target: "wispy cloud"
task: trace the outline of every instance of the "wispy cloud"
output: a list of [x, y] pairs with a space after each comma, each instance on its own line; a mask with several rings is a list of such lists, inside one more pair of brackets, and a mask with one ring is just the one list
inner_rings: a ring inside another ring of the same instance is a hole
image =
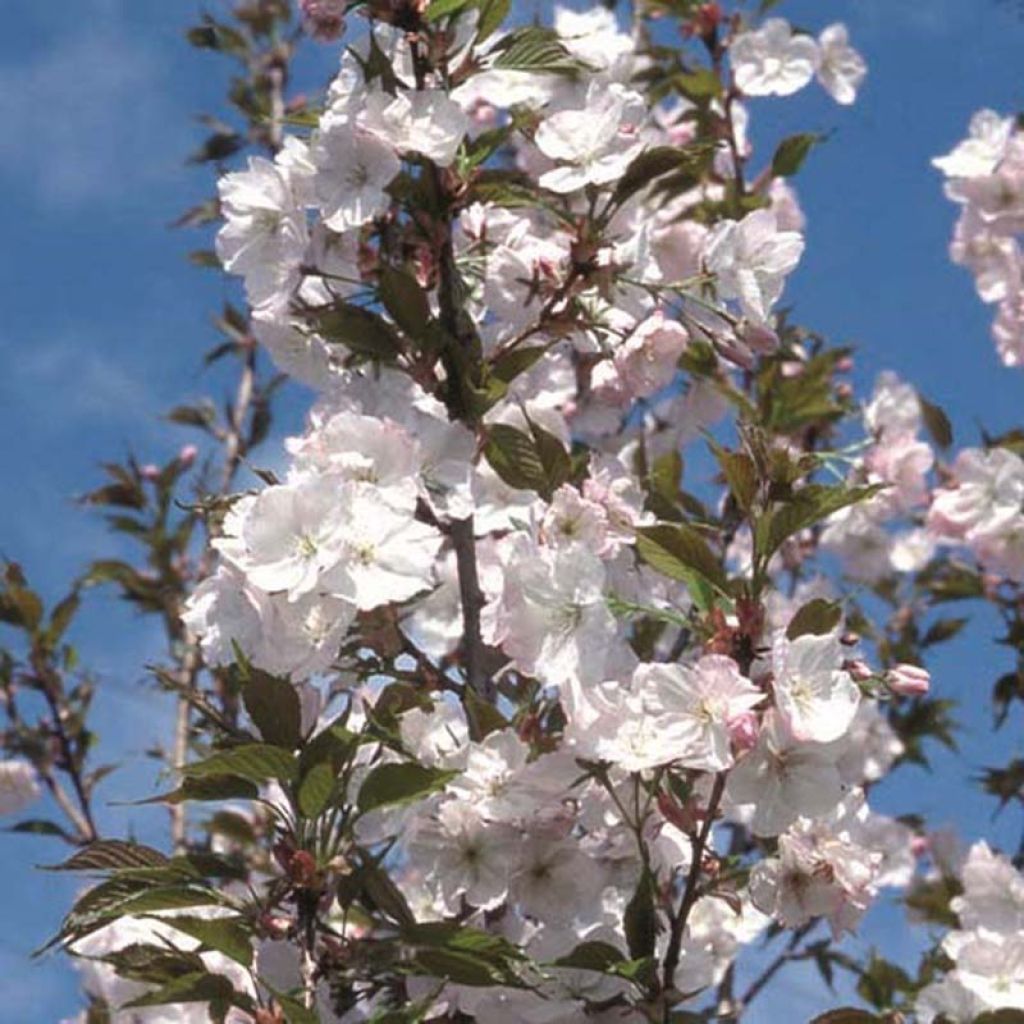
[[0, 68], [0, 175], [31, 191], [36, 199], [51, 205], [66, 206], [117, 200], [124, 197], [127, 181], [135, 191], [180, 172], [180, 155], [186, 145], [187, 125], [161, 86], [169, 63], [166, 55], [140, 42], [110, 3], [92, 1], [74, 18], [66, 18], [56, 32], [44, 34], [45, 44], [32, 48], [25, 57]]

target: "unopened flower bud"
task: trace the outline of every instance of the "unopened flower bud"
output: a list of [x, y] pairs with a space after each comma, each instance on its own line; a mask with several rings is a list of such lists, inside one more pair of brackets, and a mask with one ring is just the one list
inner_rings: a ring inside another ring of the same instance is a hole
[[861, 659], [851, 659], [843, 663], [843, 667], [855, 682], [865, 682], [872, 678], [875, 674], [871, 667]]
[[888, 686], [891, 691], [901, 696], [922, 696], [928, 693], [930, 686], [930, 674], [925, 668], [909, 664], [899, 664], [887, 672], [885, 679]]
[[188, 468], [194, 463], [198, 453], [197, 446], [189, 444], [183, 447], [178, 454], [178, 462], [184, 468]]
[[337, 39], [343, 34], [345, 26], [344, 15], [346, 5], [345, 0], [299, 0], [306, 32], [313, 38], [323, 42], [329, 42]]
[[771, 354], [779, 349], [779, 339], [777, 333], [768, 326], [748, 321], [741, 328], [741, 335], [744, 342], [754, 352], [760, 354]]
[[160, 475], [160, 468], [154, 464], [147, 464], [139, 467], [139, 475], [144, 479], [151, 482], [157, 480]]

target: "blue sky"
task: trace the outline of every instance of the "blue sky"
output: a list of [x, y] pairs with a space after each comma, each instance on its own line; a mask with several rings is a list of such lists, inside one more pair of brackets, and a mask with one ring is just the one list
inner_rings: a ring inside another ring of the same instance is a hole
[[[225, 380], [199, 371], [201, 354], [215, 339], [207, 318], [229, 292], [215, 275], [188, 267], [182, 257], [198, 239], [165, 227], [180, 211], [205, 196], [210, 179], [182, 162], [201, 137], [192, 115], [219, 107], [223, 81], [218, 61], [188, 49], [181, 34], [199, 4], [128, 0], [78, 0], [74, 10], [34, 0], [4, 0], [5, 32], [0, 37], [0, 208], [0, 361], [0, 469], [8, 483], [0, 509], [0, 552], [21, 562], [38, 587], [50, 598], [85, 562], [116, 550], [98, 520], [72, 501], [98, 481], [98, 463], [133, 450], [145, 461], [165, 458], [189, 438], [160, 422], [161, 412], [191, 396], [224, 397]], [[789, 0], [780, 10], [797, 24], [818, 30], [831, 20], [845, 20], [872, 69], [858, 106], [840, 109], [815, 87], [790, 100], [753, 103], [755, 141], [767, 160], [774, 140], [797, 131], [832, 132], [831, 140], [814, 152], [797, 184], [809, 220], [807, 253], [787, 292], [802, 322], [858, 346], [856, 378], [864, 389], [882, 367], [893, 367], [950, 411], [960, 444], [977, 438], [978, 424], [1001, 430], [1021, 419], [1022, 377], [999, 364], [988, 336], [990, 311], [976, 300], [968, 274], [948, 262], [946, 249], [955, 214], [928, 162], [963, 136], [970, 114], [983, 105], [1010, 112], [1024, 108], [1020, 70], [1024, 25], [1011, 4], [973, 0]], [[97, 723], [102, 736], [126, 763], [101, 791], [111, 802], [146, 792], [154, 777], [144, 751], [166, 731], [167, 707], [143, 685], [144, 663], [159, 652], [159, 634], [110, 598], [94, 592], [74, 639], [101, 680]], [[50, 935], [75, 888], [73, 882], [31, 868], [61, 854], [44, 840], [0, 837], [0, 866], [6, 883], [0, 961], [5, 1018], [22, 1024], [50, 1024], [78, 1007], [75, 976], [57, 959], [27, 964], [24, 953]], [[989, 734], [988, 687], [1008, 662], [1001, 650], [983, 645], [991, 626], [983, 622], [957, 639], [934, 665], [937, 691], [963, 700], [967, 725], [960, 756], [940, 756], [936, 779], [912, 770], [877, 795], [886, 811], [923, 810], [934, 823], [954, 822], [972, 835], [991, 829], [991, 807], [964, 784], [946, 785], [944, 769], [964, 775], [1009, 749], [1010, 732], [993, 742]], [[824, 1004], [817, 978], [794, 970], [781, 988], [789, 1020], [805, 1019]], [[159, 834], [162, 811], [104, 807], [101, 817], [114, 829]], [[884, 907], [874, 914], [868, 936], [902, 931], [898, 914]], [[292, 431], [301, 421], [301, 396], [283, 405], [281, 427]], [[1019, 825], [1011, 812], [994, 828], [999, 841], [1015, 844]], [[758, 1020], [778, 1019], [767, 1002]]]

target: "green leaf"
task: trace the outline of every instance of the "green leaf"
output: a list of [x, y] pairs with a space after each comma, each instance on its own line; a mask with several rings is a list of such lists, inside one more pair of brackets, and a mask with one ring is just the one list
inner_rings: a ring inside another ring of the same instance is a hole
[[295, 778], [298, 767], [293, 756], [279, 747], [262, 744], [245, 744], [216, 753], [202, 761], [187, 765], [184, 770], [186, 777], [199, 779], [214, 776], [233, 776], [255, 783], [261, 783], [273, 779], [289, 781]]
[[324, 311], [310, 315], [313, 329], [331, 343], [341, 343], [357, 355], [387, 362], [395, 359], [402, 351], [402, 342], [394, 327], [376, 313], [350, 303], [341, 302]]
[[379, 911], [404, 928], [412, 928], [416, 926], [416, 919], [404, 896], [384, 869], [365, 854], [356, 874], [363, 901], [370, 911]]
[[240, 997], [232, 984], [226, 977], [206, 972], [197, 972], [176, 978], [154, 991], [148, 992], [122, 1005], [122, 1009], [197, 1002], [205, 1002], [235, 1005]]
[[818, 523], [834, 513], [846, 507], [868, 499], [882, 489], [884, 485], [875, 485], [862, 487], [832, 486], [810, 484], [794, 493], [792, 500], [776, 507], [767, 513], [757, 522], [755, 532], [755, 552], [764, 565], [781, 546], [791, 536]]
[[568, 954], [554, 961], [554, 966], [568, 968], [582, 969], [605, 973], [626, 960], [623, 954], [614, 946], [608, 943], [599, 941], [588, 941], [577, 946]]
[[15, 834], [23, 834], [44, 835], [64, 838], [68, 836], [63, 828], [52, 821], [41, 819], [29, 819], [3, 829], [4, 832]]
[[803, 635], [811, 634], [820, 636], [831, 633], [839, 623], [842, 617], [842, 608], [841, 603], [818, 598], [801, 607], [791, 620], [786, 632], [787, 639], [794, 640]]
[[719, 77], [710, 68], [698, 68], [691, 71], [681, 72], [673, 77], [673, 82], [681, 95], [700, 105], [721, 95], [722, 87]]
[[475, 987], [491, 987], [497, 985], [512, 987], [521, 987], [521, 983], [512, 972], [489, 960], [469, 953], [443, 948], [423, 948], [416, 953], [413, 965], [428, 975], [446, 979], [454, 983]]
[[496, 55], [492, 63], [493, 67], [508, 70], [526, 71], [534, 73], [548, 73], [574, 76], [581, 71], [590, 69], [589, 65], [575, 57], [569, 52], [553, 30], [536, 26], [528, 26], [513, 30], [503, 37], [489, 52]]
[[503, 23], [508, 15], [511, 8], [511, 0], [477, 0], [477, 6], [480, 11], [477, 34], [477, 40], [481, 42], [491, 36]]
[[457, 771], [429, 768], [413, 762], [380, 764], [372, 770], [361, 785], [357, 799], [359, 810], [364, 813], [380, 808], [413, 802], [444, 788], [447, 782], [458, 775]]
[[728, 596], [728, 579], [718, 559], [698, 532], [687, 524], [679, 523], [665, 523], [639, 529], [637, 533], [637, 551], [643, 561], [670, 578], [691, 584], [695, 575], [719, 592]]
[[712, 442], [711, 446], [732, 494], [741, 510], [749, 513], [757, 494], [758, 484], [757, 468], [754, 461], [747, 453], [729, 451]]
[[858, 995], [866, 1002], [880, 1010], [888, 1009], [895, 1005], [901, 993], [912, 994], [914, 990], [914, 983], [902, 968], [879, 957], [873, 953], [870, 960], [861, 974], [856, 989]]
[[59, 871], [73, 871], [96, 870], [101, 871], [145, 867], [162, 867], [168, 864], [168, 858], [160, 851], [144, 845], [118, 840], [100, 840], [87, 845], [60, 864], [49, 867], [46, 870]]
[[654, 901], [654, 878], [645, 866], [636, 889], [625, 909], [624, 920], [624, 930], [631, 959], [639, 960], [654, 955], [657, 937], [657, 918]]
[[402, 331], [409, 337], [417, 340], [422, 337], [432, 317], [428, 297], [415, 279], [405, 270], [386, 265], [380, 269], [379, 290], [381, 301], [389, 314]]
[[297, 796], [300, 809], [306, 818], [316, 818], [326, 809], [331, 800], [337, 780], [337, 773], [328, 760], [315, 765], [304, 775], [299, 786]]
[[211, 775], [198, 778], [185, 778], [180, 786], [174, 791], [138, 802], [142, 804], [163, 803], [176, 804], [188, 801], [204, 802], [241, 799], [245, 800], [256, 799], [259, 794], [258, 786], [251, 781], [232, 775]]
[[969, 620], [962, 618], [947, 618], [939, 619], [930, 626], [921, 642], [923, 648], [947, 641], [955, 636], [965, 627]]
[[532, 367], [548, 351], [547, 346], [518, 347], [498, 354], [492, 363], [490, 369], [492, 376], [508, 384]]
[[772, 161], [772, 177], [789, 177], [795, 175], [800, 169], [813, 147], [823, 140], [821, 136], [811, 133], [802, 133], [785, 138], [777, 148]]
[[432, 0], [425, 13], [425, 17], [427, 21], [435, 21], [441, 18], [456, 14], [474, 2], [474, 0]]
[[656, 179], [672, 171], [679, 169], [686, 161], [685, 151], [672, 146], [659, 146], [645, 150], [632, 160], [619, 180], [612, 195], [612, 203], [617, 206], [621, 205]]
[[297, 691], [291, 683], [254, 668], [247, 668], [247, 677], [242, 689], [242, 698], [247, 712], [266, 743], [292, 751], [301, 744], [301, 705]]
[[54, 607], [50, 614], [47, 639], [51, 645], [55, 645], [60, 641], [78, 610], [80, 605], [80, 600], [77, 590], [73, 591]]
[[940, 406], [929, 401], [918, 392], [918, 399], [926, 428], [937, 445], [944, 449], [949, 448], [953, 443], [954, 438], [951, 424], [947, 415]]
[[506, 424], [495, 424], [488, 429], [488, 438], [484, 453], [488, 462], [502, 480], [513, 488], [536, 491], [548, 501], [556, 489], [568, 480], [572, 469], [570, 457], [558, 438], [531, 422], [528, 433]]
[[247, 968], [252, 964], [253, 956], [252, 937], [249, 931], [244, 925], [244, 919], [240, 917], [206, 918], [182, 915], [172, 915], [159, 920], [203, 943], [207, 947], [221, 953]]

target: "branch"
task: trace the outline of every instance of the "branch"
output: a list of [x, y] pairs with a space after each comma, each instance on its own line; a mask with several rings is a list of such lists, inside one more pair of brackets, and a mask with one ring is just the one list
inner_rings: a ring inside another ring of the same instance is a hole
[[818, 922], [816, 919], [802, 926], [793, 933], [784, 951], [779, 954], [775, 958], [748, 987], [733, 1007], [731, 1015], [738, 1019], [753, 1000], [768, 984], [781, 969], [788, 963], [804, 959], [811, 955], [807, 950], [797, 951], [797, 945], [811, 932]]
[[75, 796], [74, 802], [51, 772], [45, 775], [44, 780], [55, 800], [75, 827], [83, 844], [94, 841], [99, 837], [92, 815], [89, 796], [82, 778], [80, 758], [76, 755], [64, 724], [59, 680], [55, 680], [53, 671], [43, 660], [37, 650], [31, 656], [32, 668], [41, 688], [53, 720], [53, 729], [58, 742], [63, 770], [71, 782]]
[[670, 938], [663, 965], [663, 987], [667, 990], [673, 987], [674, 975], [680, 961], [682, 941], [687, 921], [698, 896], [698, 890], [704, 855], [725, 787], [726, 772], [716, 774], [703, 823], [696, 838], [692, 840], [692, 859], [679, 909], [671, 923]]

